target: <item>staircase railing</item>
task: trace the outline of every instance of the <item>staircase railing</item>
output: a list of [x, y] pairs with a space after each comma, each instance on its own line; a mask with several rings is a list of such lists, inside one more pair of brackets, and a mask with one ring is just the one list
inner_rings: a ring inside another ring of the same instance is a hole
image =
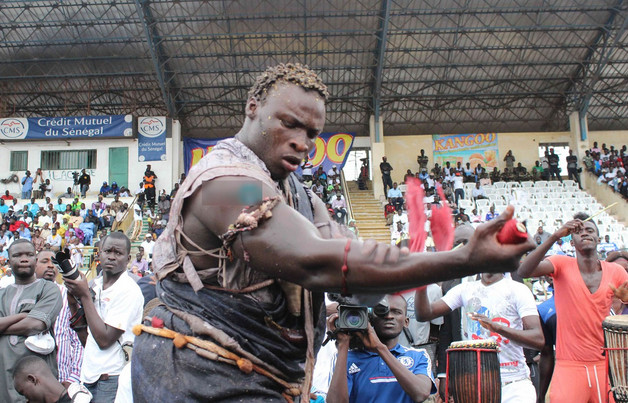
[[120, 221], [114, 220], [111, 230], [112, 232], [116, 231], [121, 230], [126, 234], [131, 226], [133, 225], [134, 219], [134, 207], [137, 200], [137, 196], [135, 196], [133, 200], [130, 204], [123, 217]]
[[345, 179], [344, 172], [341, 171], [340, 178], [341, 176], [341, 184], [343, 191], [347, 207], [347, 223], [349, 223], [349, 220], [354, 219], [353, 214], [349, 192], [347, 185], [347, 183]]

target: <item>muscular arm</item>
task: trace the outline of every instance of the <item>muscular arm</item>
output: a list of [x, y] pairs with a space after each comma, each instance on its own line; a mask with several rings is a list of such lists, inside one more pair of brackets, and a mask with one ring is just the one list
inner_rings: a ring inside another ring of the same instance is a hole
[[107, 325], [102, 319], [96, 310], [95, 306], [91, 298], [91, 294], [85, 298], [81, 298], [81, 302], [84, 310], [87, 323], [93, 337], [101, 350], [107, 349], [117, 341], [124, 332], [123, 330]]
[[[512, 208], [508, 208], [498, 219], [478, 228], [468, 245], [455, 251], [402, 255], [397, 247], [373, 242], [352, 241], [347, 261], [348, 265], [347, 284], [351, 293], [392, 292], [445, 279], [455, 278], [479, 272], [500, 272], [516, 266], [521, 255], [532, 247], [531, 242], [517, 245], [500, 245], [496, 240], [496, 233], [512, 215]], [[340, 269], [343, 264], [346, 239], [324, 239], [314, 225], [283, 202], [272, 209], [272, 217], [257, 228], [240, 235], [233, 245], [234, 254], [242, 258], [245, 250], [251, 265], [256, 269], [301, 285], [312, 290], [338, 292], [342, 290], [342, 274]], [[220, 199], [237, 200], [237, 178], [224, 178], [205, 183], [202, 188], [187, 200], [183, 210], [184, 222], [184, 232], [199, 245], [206, 248], [215, 247], [219, 241], [216, 235], [225, 233], [241, 212], [242, 206], [235, 203], [222, 203], [218, 200], [212, 200], [213, 195], [220, 195]], [[273, 190], [262, 187], [264, 195], [273, 195]]]

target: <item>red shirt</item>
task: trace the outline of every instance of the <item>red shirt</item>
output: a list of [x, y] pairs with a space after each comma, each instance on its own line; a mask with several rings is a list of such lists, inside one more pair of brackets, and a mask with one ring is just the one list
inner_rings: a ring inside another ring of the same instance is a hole
[[560, 255], [555, 255], [548, 258], [554, 267], [553, 277], [555, 291], [554, 295], [557, 315], [556, 360], [583, 361], [598, 361], [603, 360], [602, 349], [604, 342], [602, 323], [605, 318], [610, 315], [612, 291], [607, 284], [613, 284], [616, 288], [628, 280], [628, 273], [618, 264], [601, 261], [602, 277], [598, 288], [593, 294], [589, 291], [580, 273], [576, 258]]
[[18, 219], [15, 223], [9, 226], [9, 231], [11, 231], [11, 232], [19, 230], [21, 224], [24, 224], [25, 228], [27, 228], [29, 227], [27, 223], [23, 221], [19, 220]]
[[6, 196], [8, 195], [2, 195], [0, 198], [4, 200], [13, 200], [14, 198], [14, 197], [10, 195]]

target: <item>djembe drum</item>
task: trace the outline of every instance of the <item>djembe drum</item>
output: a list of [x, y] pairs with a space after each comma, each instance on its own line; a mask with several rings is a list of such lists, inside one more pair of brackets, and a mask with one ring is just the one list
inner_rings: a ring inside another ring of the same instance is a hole
[[628, 315], [619, 315], [615, 316], [609, 316], [604, 320], [602, 324], [604, 332], [606, 360], [608, 364], [608, 370], [611, 387], [616, 403], [628, 403]]
[[468, 341], [455, 342], [450, 345], [447, 352], [446, 396], [452, 396], [456, 403], [493, 403], [501, 401], [501, 379], [497, 345], [494, 341], [480, 340]]

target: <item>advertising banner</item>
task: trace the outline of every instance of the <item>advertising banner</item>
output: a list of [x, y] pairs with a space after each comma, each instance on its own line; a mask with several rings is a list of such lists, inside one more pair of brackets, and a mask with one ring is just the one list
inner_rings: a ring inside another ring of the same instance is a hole
[[[315, 147], [309, 155], [309, 160], [316, 170], [321, 165], [326, 172], [331, 169], [332, 165], [336, 165], [339, 170], [343, 168], [352, 146], [355, 134], [351, 133], [323, 133], [316, 138]], [[198, 139], [184, 138], [184, 162], [186, 174], [193, 165], [195, 164], [213, 148], [217, 142], [225, 139]]]
[[0, 118], [0, 140], [58, 140], [93, 139], [123, 137], [133, 137], [133, 115], [113, 115], [111, 116], [56, 117], [18, 118]]
[[475, 168], [479, 164], [486, 168], [498, 167], [498, 152], [497, 133], [478, 133], [476, 134], [444, 135], [432, 135], [433, 141], [434, 162], [444, 167], [446, 162], [450, 162], [451, 166], [455, 167], [457, 162], [461, 162], [463, 168], [469, 161], [471, 168]]
[[166, 117], [138, 117], [138, 162], [151, 161], [166, 161], [166, 134], [167, 128], [166, 121]]

